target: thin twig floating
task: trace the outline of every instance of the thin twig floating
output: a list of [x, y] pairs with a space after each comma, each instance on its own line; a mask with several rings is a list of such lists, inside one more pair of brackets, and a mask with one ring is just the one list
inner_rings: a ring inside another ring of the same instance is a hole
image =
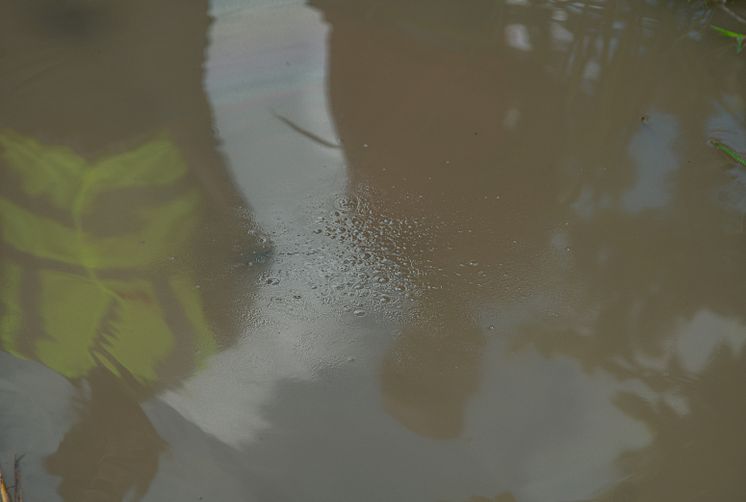
[[719, 6], [721, 10], [722, 10], [736, 20], [741, 23], [746, 24], [746, 18], [743, 17], [734, 11], [724, 3], [721, 3]]
[[319, 136], [296, 124], [294, 122], [287, 118], [274, 112], [273, 111], [273, 115], [282, 122], [293, 130], [313, 141], [325, 147], [339, 150], [340, 146]]

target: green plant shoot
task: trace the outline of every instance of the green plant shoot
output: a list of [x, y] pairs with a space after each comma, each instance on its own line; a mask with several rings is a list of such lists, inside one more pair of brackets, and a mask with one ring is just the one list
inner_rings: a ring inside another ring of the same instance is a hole
[[722, 35], [735, 40], [737, 48], [737, 53], [741, 53], [743, 49], [746, 38], [746, 34], [742, 33], [735, 32], [718, 26], [711, 25], [712, 30], [713, 29]]
[[731, 159], [743, 167], [746, 167], [746, 159], [740, 154], [732, 148], [725, 144], [715, 139], [711, 139], [710, 142], [714, 147], [726, 155]]

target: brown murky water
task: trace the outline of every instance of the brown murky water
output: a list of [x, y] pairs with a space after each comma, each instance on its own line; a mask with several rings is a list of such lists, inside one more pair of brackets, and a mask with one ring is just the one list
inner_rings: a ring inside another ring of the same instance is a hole
[[202, 500], [427, 502], [738, 501], [746, 498], [745, 381], [746, 375], [746, 171], [710, 144], [713, 139], [746, 151], [744, 59], [708, 25], [739, 26], [726, 13], [689, 2], [606, 2], [315, 0], [311, 2], [0, 0], [0, 462], [9, 469], [14, 454], [22, 454], [26, 501]]

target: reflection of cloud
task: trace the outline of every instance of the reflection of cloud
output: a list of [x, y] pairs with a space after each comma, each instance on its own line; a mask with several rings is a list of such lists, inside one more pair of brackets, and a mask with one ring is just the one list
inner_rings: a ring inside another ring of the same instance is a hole
[[596, 80], [600, 77], [601, 73], [601, 65], [597, 61], [591, 60], [586, 65], [584, 69], [583, 76], [583, 80]]
[[585, 220], [589, 220], [594, 216], [594, 212], [601, 209], [605, 209], [611, 207], [611, 197], [607, 194], [603, 194], [597, 198], [592, 187], [587, 186], [582, 188], [577, 198], [573, 203], [572, 206], [577, 215]]
[[[424, 438], [407, 430], [381, 410], [374, 375], [382, 355], [377, 349], [362, 355], [353, 363], [320, 370], [313, 379], [291, 375], [271, 381], [272, 392], [254, 409], [270, 425], [241, 447], [243, 464], [219, 494], [239, 486], [241, 476], [281, 491], [283, 497], [260, 500], [354, 500], [358, 502], [433, 500], [463, 501], [469, 493], [498, 493], [509, 489], [522, 502], [581, 499], [617, 480], [615, 460], [622, 451], [647, 445], [648, 435], [643, 425], [623, 414], [611, 400], [621, 386], [609, 376], [590, 375], [569, 358], [546, 359], [533, 351], [512, 353], [494, 337], [484, 356], [493, 363], [486, 370], [484, 384], [467, 409], [463, 435], [446, 441]], [[212, 472], [213, 466], [205, 465], [209, 476], [202, 472], [200, 451], [206, 451], [229, 469], [236, 467], [223, 460], [230, 450], [213, 444], [175, 418], [158, 419], [158, 410], [151, 406], [150, 414], [157, 425], [179, 424], [163, 434], [177, 447], [175, 458], [184, 459], [177, 464], [167, 461], [170, 479], [184, 479], [192, 466], [197, 469], [194, 478], [222, 480], [226, 473]], [[248, 420], [251, 410], [243, 407], [245, 388], [225, 386], [225, 378], [215, 390], [214, 413], [232, 414], [237, 420]], [[263, 347], [251, 347], [256, 360], [271, 364], [278, 354]], [[244, 374], [236, 377], [248, 382], [255, 371], [250, 364], [235, 365], [227, 371]], [[338, 349], [338, 342], [329, 341], [324, 345], [330, 352]], [[167, 479], [153, 484], [163, 494]], [[214, 500], [235, 500], [217, 496]], [[190, 444], [181, 444], [190, 436]]]
[[503, 121], [503, 125], [505, 129], [514, 129], [519, 121], [521, 116], [521, 112], [518, 108], [514, 106], [507, 110], [504, 117]]
[[672, 147], [678, 133], [677, 121], [672, 115], [664, 114], [655, 114], [650, 116], [649, 127], [641, 127], [631, 140], [628, 149], [630, 155], [637, 165], [637, 178], [634, 186], [623, 194], [622, 201], [623, 209], [632, 213], [637, 213], [645, 209], [665, 207], [670, 199], [668, 183], [668, 175], [678, 168], [678, 161]]
[[554, 42], [555, 42], [554, 48], [560, 50], [561, 50], [568, 46], [574, 39], [573, 35], [562, 23], [556, 22], [550, 25], [551, 34]]
[[306, 319], [272, 319], [271, 327], [265, 324], [252, 330], [241, 343], [232, 349], [218, 354], [205, 369], [191, 378], [179, 389], [162, 394], [162, 400], [198, 427], [226, 444], [236, 447], [255, 440], [257, 435], [271, 426], [262, 413], [262, 409], [272, 398], [281, 381], [312, 381], [319, 370], [351, 363], [350, 355], [358, 355], [354, 346], [359, 335], [352, 337], [342, 328], [320, 323], [309, 323]]
[[729, 319], [707, 310], [702, 310], [693, 316], [691, 320], [681, 326], [676, 342], [677, 353], [685, 369], [692, 373], [699, 373], [705, 369], [716, 350], [723, 345], [727, 345], [735, 352], [739, 352], [746, 339], [746, 326], [733, 319]]
[[673, 363], [657, 380], [678, 393], [680, 408], [664, 396], [660, 399], [649, 398], [631, 393], [620, 393], [617, 403], [627, 414], [645, 424], [652, 433], [653, 441], [644, 448], [626, 452], [619, 458], [619, 465], [627, 474], [624, 480], [596, 499], [602, 501], [634, 500], [641, 502], [655, 502], [663, 500], [698, 500], [707, 493], [706, 500], [742, 500], [744, 491], [742, 467], [744, 460], [744, 437], [742, 431], [746, 409], [741, 398], [742, 390], [739, 384], [744, 371], [744, 353], [735, 353], [726, 345], [722, 345], [709, 355], [709, 360], [695, 377]]
[[574, 360], [567, 358], [545, 359], [530, 351], [507, 355], [504, 344], [495, 344], [487, 352], [486, 359], [500, 362], [486, 368], [482, 388], [469, 409], [466, 434], [477, 439], [472, 446], [485, 471], [491, 472], [496, 484], [510, 490], [520, 501], [578, 500], [616, 480], [618, 475], [615, 465], [616, 456], [623, 450], [645, 446], [650, 439], [647, 431], [621, 412], [612, 401], [612, 396], [623, 387], [615, 380], [604, 374], [588, 375]]
[[54, 452], [67, 429], [77, 420], [75, 409], [71, 405], [74, 394], [74, 388], [67, 380], [36, 362], [21, 360], [0, 351], [0, 399], [4, 405], [0, 414], [0, 461], [3, 467], [8, 467], [14, 455], [24, 455], [22, 466], [24, 482], [24, 491], [28, 500], [59, 500], [55, 493], [59, 479], [49, 477], [42, 461], [46, 456]]
[[150, 501], [180, 500], [241, 501], [255, 501], [284, 500], [274, 492], [275, 488], [266, 486], [254, 474], [256, 467], [240, 451], [223, 444], [188, 421], [160, 400], [152, 400], [143, 405], [148, 417], [169, 446], [167, 452], [160, 458], [159, 471], [149, 488], [146, 499]]
[[743, 97], [732, 95], [724, 95], [720, 103], [715, 104], [713, 112], [707, 119], [706, 127], [708, 136], [715, 136], [732, 147], [740, 150], [746, 148], [746, 131], [743, 126], [742, 119], [745, 107]]
[[532, 47], [530, 40], [528, 31], [525, 25], [519, 24], [512, 24], [505, 27], [505, 35], [507, 44], [514, 48], [525, 51], [530, 51]]

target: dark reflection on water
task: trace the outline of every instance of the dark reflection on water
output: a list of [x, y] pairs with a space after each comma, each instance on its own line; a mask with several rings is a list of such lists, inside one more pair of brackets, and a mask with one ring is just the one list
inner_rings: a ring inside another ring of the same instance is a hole
[[260, 249], [248, 207], [235, 189], [216, 148], [211, 115], [202, 86], [204, 55], [210, 23], [206, 0], [181, 5], [165, 2], [7, 1], [0, 3], [0, 220], [2, 227], [0, 266], [2, 273], [0, 338], [3, 349], [20, 358], [36, 360], [76, 384], [77, 419], [44, 465], [61, 480], [58, 491], [65, 501], [121, 500], [130, 492], [138, 499], [146, 494], [166, 446], [138, 403], [199, 370], [214, 353], [234, 343], [241, 309], [247, 308], [252, 281], [247, 264]]

